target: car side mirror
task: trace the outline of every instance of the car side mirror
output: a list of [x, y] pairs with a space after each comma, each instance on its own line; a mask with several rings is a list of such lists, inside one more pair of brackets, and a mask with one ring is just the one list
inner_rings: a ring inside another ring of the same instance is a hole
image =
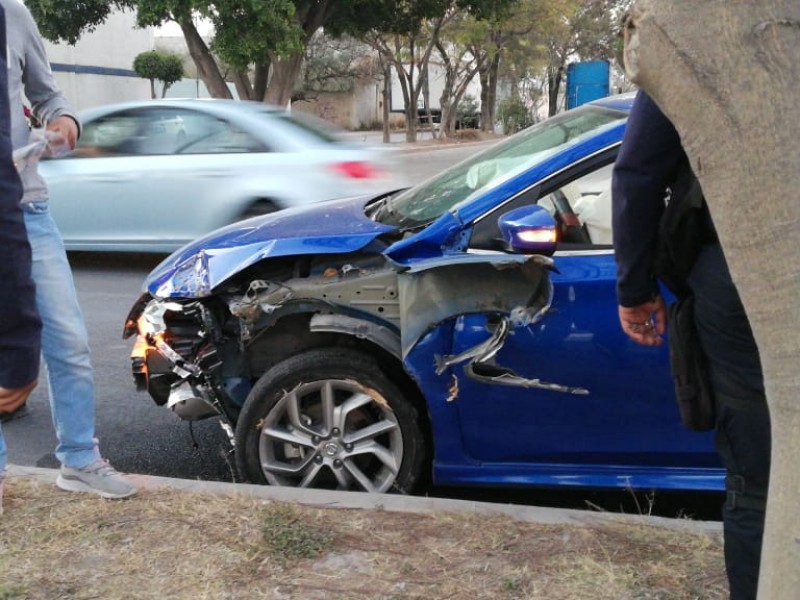
[[507, 245], [510, 250], [522, 254], [534, 254], [550, 256], [555, 252], [557, 239], [557, 224], [552, 215], [543, 207], [536, 205], [530, 205], [515, 209], [501, 215], [498, 220], [498, 224], [503, 242]]

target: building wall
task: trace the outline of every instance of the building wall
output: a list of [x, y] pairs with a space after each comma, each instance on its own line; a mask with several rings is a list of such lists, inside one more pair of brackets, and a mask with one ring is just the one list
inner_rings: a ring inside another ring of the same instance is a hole
[[152, 50], [154, 46], [154, 28], [138, 29], [135, 25], [135, 13], [128, 11], [114, 13], [93, 32], [84, 34], [76, 45], [45, 43], [47, 52], [56, 81], [74, 107], [78, 110], [110, 103], [151, 98], [149, 81], [136, 76], [132, 66], [134, 59], [139, 53]]
[[[431, 109], [441, 109], [440, 102], [445, 83], [445, 72], [443, 66], [432, 59], [428, 66], [429, 101], [431, 105]], [[393, 112], [403, 112], [405, 107], [400, 80], [395, 69], [391, 69], [390, 92], [391, 103], [390, 110]], [[480, 84], [478, 77], [476, 75], [468, 85], [466, 95], [472, 95], [476, 100], [480, 101], [480, 95], [481, 91]], [[423, 99], [423, 95], [421, 92], [418, 99], [418, 109], [424, 108]], [[415, 81], [417, 77], [417, 72], [415, 72]]]
[[356, 82], [353, 91], [343, 92], [325, 92], [316, 94], [313, 99], [293, 102], [290, 110], [312, 114], [345, 129], [354, 130], [376, 127], [380, 127], [382, 121], [381, 98], [382, 83], [371, 81]]

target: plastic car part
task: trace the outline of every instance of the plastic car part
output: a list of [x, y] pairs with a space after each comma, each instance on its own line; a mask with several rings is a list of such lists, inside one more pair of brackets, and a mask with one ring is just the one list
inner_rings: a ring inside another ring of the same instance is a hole
[[253, 388], [241, 412], [235, 433], [237, 465], [241, 476], [255, 483], [268, 483], [274, 485], [382, 492], [392, 491], [409, 492], [421, 474], [425, 451], [416, 408], [386, 377], [372, 358], [360, 352], [341, 348], [323, 348], [309, 351], [289, 358], [266, 372]]

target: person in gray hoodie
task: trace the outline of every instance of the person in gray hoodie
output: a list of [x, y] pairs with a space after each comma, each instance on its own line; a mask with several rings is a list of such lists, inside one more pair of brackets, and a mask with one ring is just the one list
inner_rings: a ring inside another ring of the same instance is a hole
[[[87, 332], [79, 305], [70, 267], [61, 236], [48, 210], [48, 190], [45, 182], [38, 172], [34, 161], [20, 169], [23, 191], [21, 204], [32, 253], [32, 274], [36, 287], [36, 305], [42, 321], [42, 354], [46, 366], [52, 417], [58, 441], [55, 453], [61, 464], [57, 485], [64, 490], [96, 493], [106, 498], [121, 498], [135, 494], [136, 487], [101, 457], [95, 433], [95, 388]], [[14, 150], [29, 145], [31, 130], [25, 112], [25, 101], [29, 102], [31, 115], [49, 131], [50, 136], [73, 149], [80, 132], [79, 120], [55, 83], [38, 28], [28, 9], [18, 0], [0, 0], [6, 16], [8, 96], [11, 119], [11, 139]], [[5, 469], [5, 452], [0, 457], [0, 473]]]

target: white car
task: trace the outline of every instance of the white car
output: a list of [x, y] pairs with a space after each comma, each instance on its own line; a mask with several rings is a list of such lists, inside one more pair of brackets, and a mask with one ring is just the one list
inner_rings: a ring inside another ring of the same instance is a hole
[[169, 252], [210, 231], [243, 218], [328, 199], [379, 192], [393, 187], [391, 152], [345, 141], [332, 129], [317, 120], [258, 103], [217, 100], [157, 100], [96, 107], [81, 114], [82, 134], [75, 151], [63, 157], [41, 161], [40, 170], [50, 188], [51, 210], [68, 250]]

